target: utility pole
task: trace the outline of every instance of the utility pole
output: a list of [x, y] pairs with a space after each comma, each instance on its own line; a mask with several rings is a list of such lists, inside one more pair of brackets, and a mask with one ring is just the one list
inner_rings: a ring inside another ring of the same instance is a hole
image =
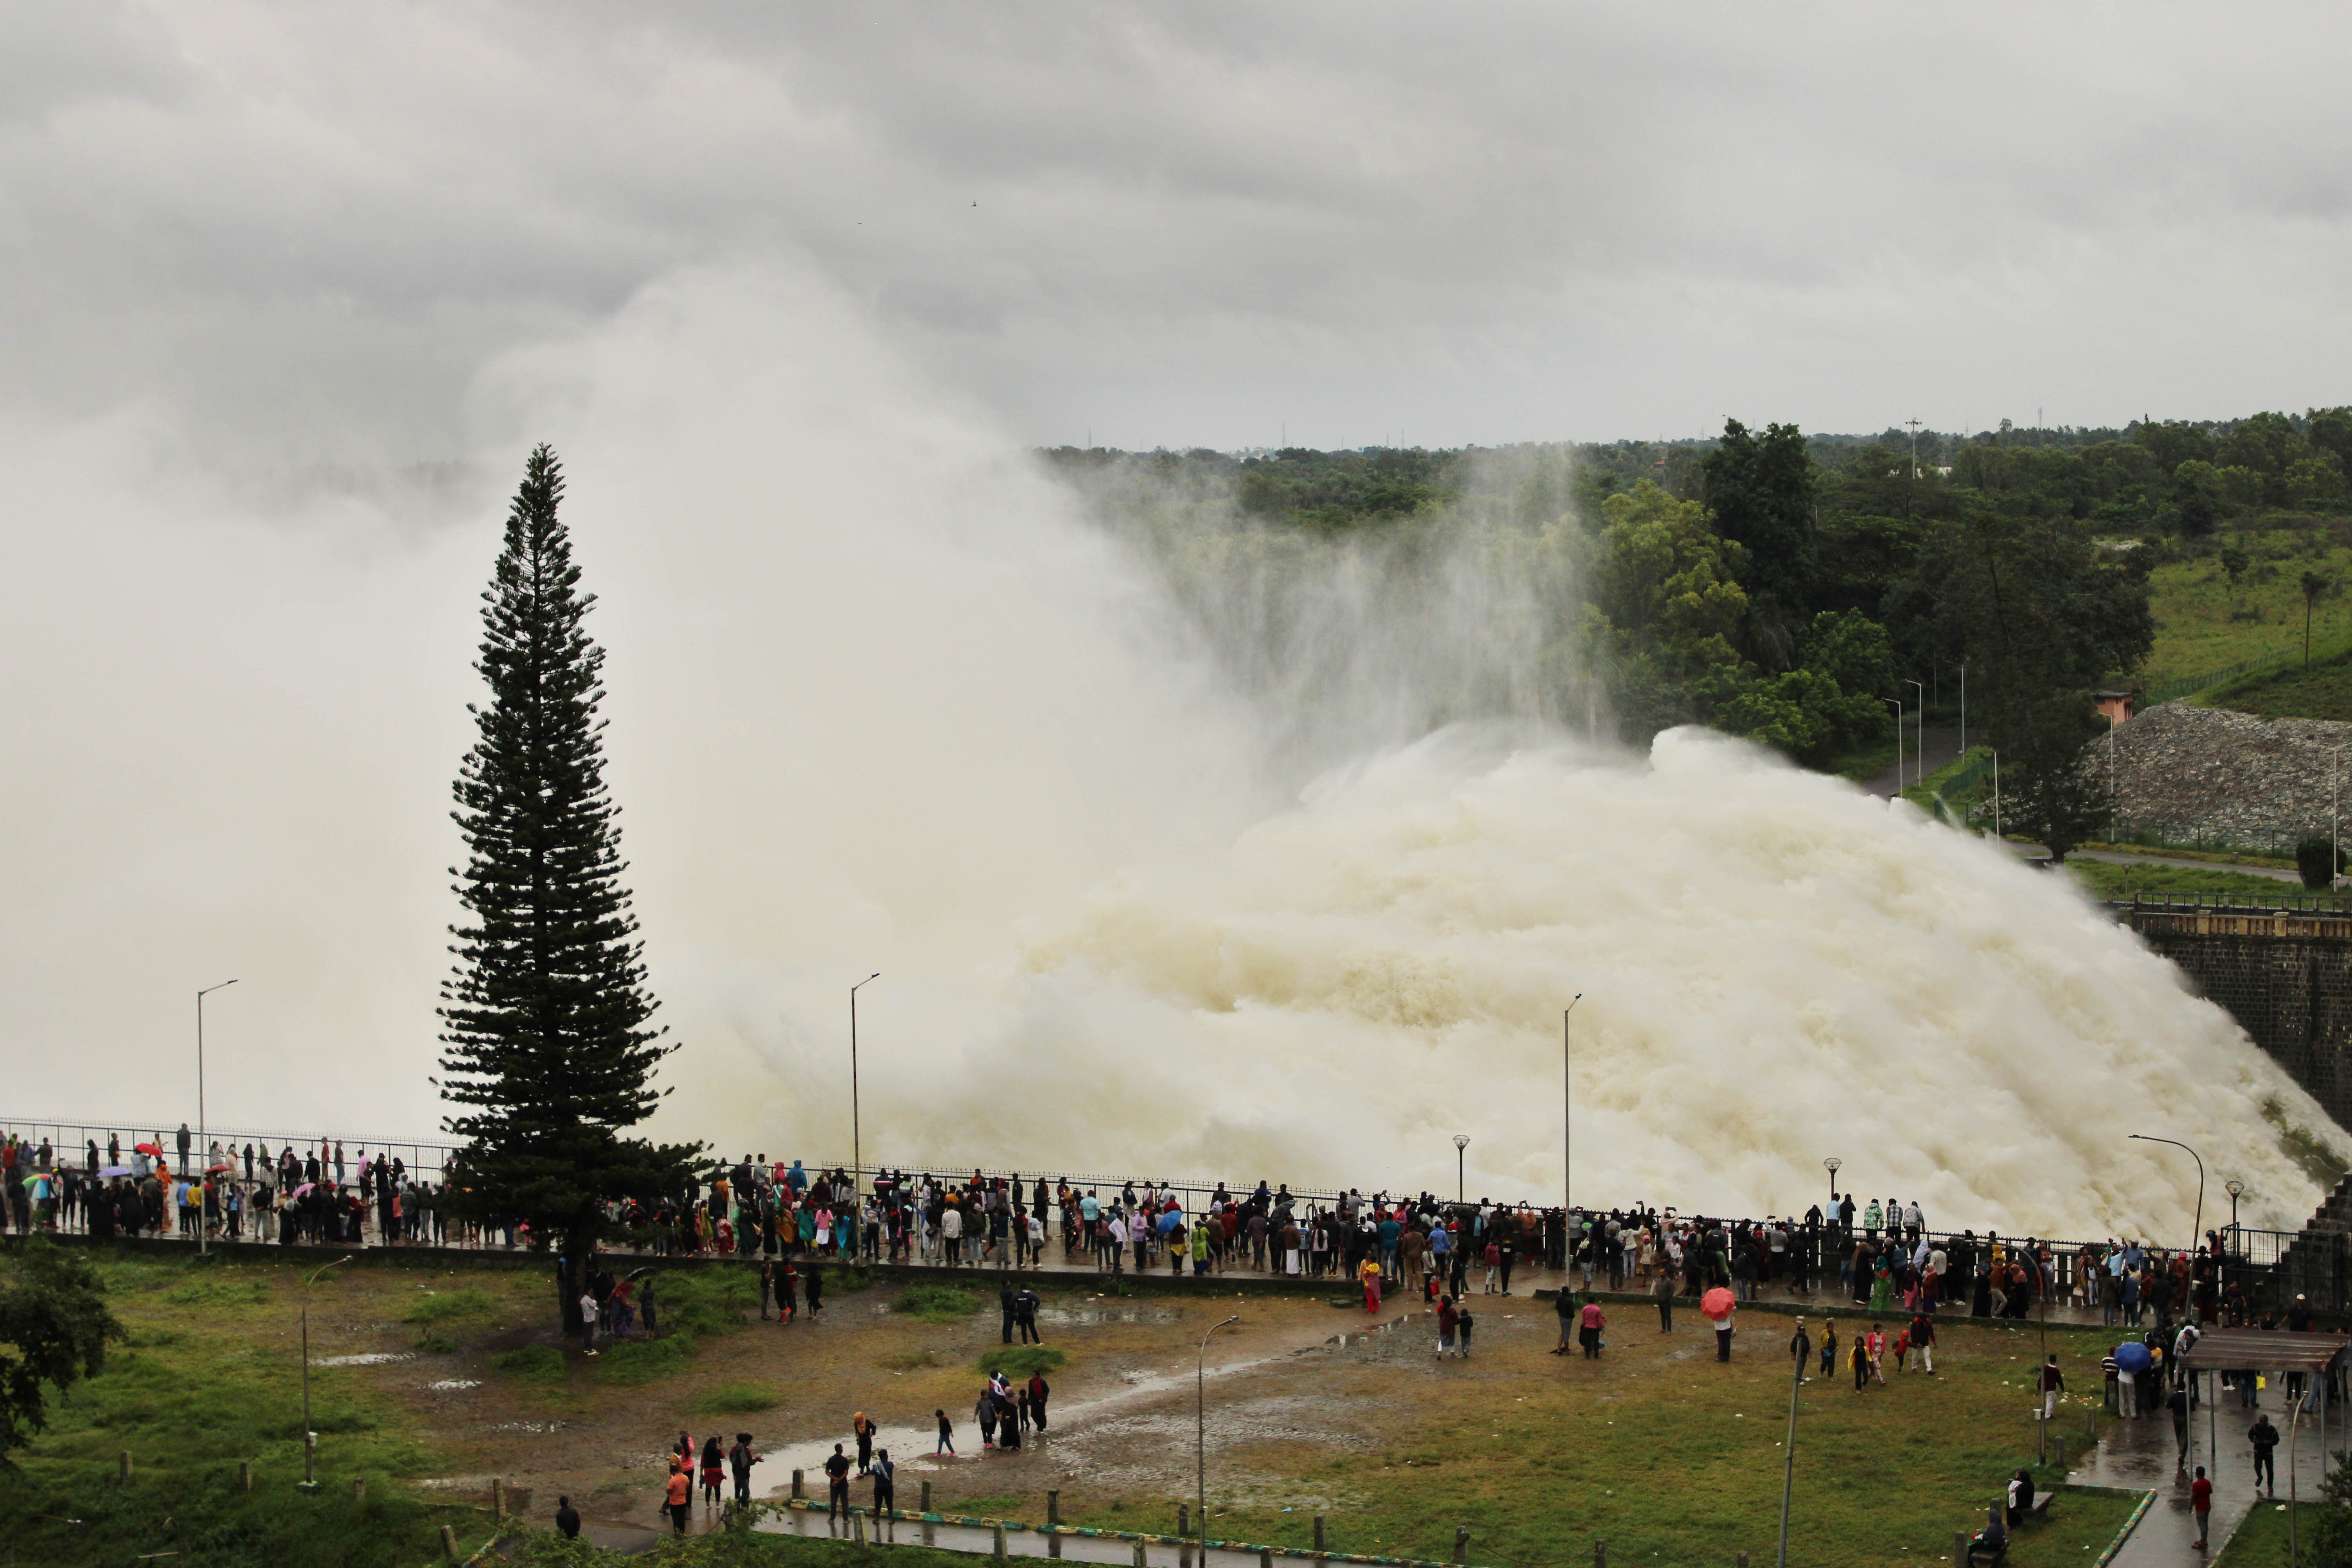
[[1564, 1151], [1563, 1224], [1568, 1226], [1572, 1210], [1572, 1066], [1570, 1028], [1573, 1008], [1582, 996], [1579, 992], [1563, 1013], [1563, 1068], [1564, 1088], [1563, 1147]]

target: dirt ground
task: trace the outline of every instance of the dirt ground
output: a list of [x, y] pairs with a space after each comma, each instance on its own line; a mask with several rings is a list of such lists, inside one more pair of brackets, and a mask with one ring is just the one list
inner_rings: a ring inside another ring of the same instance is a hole
[[[428, 1283], [405, 1274], [369, 1274], [345, 1280], [331, 1321], [313, 1321], [313, 1351], [412, 1413], [422, 1438], [462, 1459], [443, 1483], [462, 1496], [486, 1489], [489, 1475], [503, 1476], [527, 1517], [551, 1518], [558, 1495], [569, 1495], [593, 1521], [638, 1529], [653, 1527], [667, 1457], [682, 1429], [696, 1440], [749, 1430], [766, 1458], [754, 1473], [755, 1496], [787, 1496], [794, 1467], [807, 1470], [810, 1493], [823, 1497], [822, 1463], [836, 1441], [849, 1446], [853, 1414], [866, 1411], [898, 1464], [899, 1506], [912, 1508], [928, 1480], [939, 1507], [1043, 1519], [1045, 1491], [1064, 1489], [1069, 1511], [1082, 1498], [1174, 1500], [1192, 1492], [1195, 1362], [1213, 1326], [1204, 1365], [1221, 1448], [1283, 1443], [1370, 1447], [1380, 1410], [1293, 1384], [1290, 1364], [1342, 1353], [1328, 1342], [1375, 1326], [1361, 1310], [1339, 1310], [1324, 1300], [1239, 1296], [1229, 1301], [1099, 1295], [1090, 1276], [1044, 1276], [1041, 1335], [1069, 1360], [1049, 1373], [1048, 1430], [1016, 1451], [983, 1452], [973, 1411], [988, 1352], [1002, 1346], [1001, 1315], [992, 1298], [964, 1322], [928, 1323], [892, 1313], [895, 1280], [829, 1299], [820, 1319], [785, 1325], [750, 1318], [741, 1332], [704, 1338], [682, 1372], [640, 1386], [608, 1387], [582, 1352], [524, 1321], [547, 1317], [537, 1276], [469, 1276]], [[489, 1293], [500, 1309], [441, 1327], [461, 1348], [439, 1354], [417, 1350], [418, 1329], [403, 1319], [435, 1288]], [[521, 1383], [493, 1369], [494, 1355], [535, 1342], [561, 1347], [566, 1376], [558, 1384]], [[774, 1396], [772, 1408], [743, 1414], [693, 1414], [698, 1397], [749, 1387]], [[956, 1454], [934, 1455], [937, 1410], [954, 1423]]]

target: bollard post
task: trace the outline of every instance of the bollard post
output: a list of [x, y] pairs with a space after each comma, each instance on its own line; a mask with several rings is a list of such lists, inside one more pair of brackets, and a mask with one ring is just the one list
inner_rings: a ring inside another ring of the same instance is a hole
[[1314, 1517], [1313, 1531], [1314, 1541], [1314, 1553], [1319, 1557], [1327, 1554], [1326, 1533], [1326, 1519], [1324, 1515], [1318, 1514]]
[[1139, 1539], [1134, 1542], [1133, 1554], [1133, 1568], [1148, 1568], [1146, 1547], [1146, 1543]]
[[1180, 1538], [1189, 1538], [1191, 1534], [1191, 1519], [1189, 1504], [1180, 1503], [1178, 1510], [1178, 1528], [1177, 1532]]
[[460, 1562], [459, 1547], [454, 1528], [445, 1523], [439, 1530], [446, 1561], [453, 1563]]
[[2063, 1436], [2054, 1439], [2056, 1450], [2056, 1465], [2063, 1470], [2067, 1468], [2067, 1459], [2066, 1456], [2067, 1441]]
[[1052, 1559], [1059, 1559], [1064, 1555], [1063, 1537], [1057, 1529], [1050, 1531], [1046, 1536], [1047, 1556]]
[[1607, 1568], [1607, 1545], [1605, 1538], [1595, 1540], [1594, 1548], [1594, 1561], [1595, 1568]]
[[865, 1514], [859, 1510], [852, 1509], [853, 1539], [857, 1545], [862, 1548], [866, 1544], [866, 1530]]
[[[794, 1500], [805, 1500], [804, 1474], [803, 1469], [796, 1468], [792, 1471], [790, 1498]], [[926, 1488], [926, 1506], [928, 1509], [928, 1495], [929, 1488], [927, 1483]]]
[[1058, 1489], [1049, 1489], [1047, 1495], [1046, 1523], [1057, 1526], [1061, 1523]]
[[1749, 1568], [1748, 1552], [1743, 1552], [1737, 1554], [1737, 1568]]
[[920, 1486], [920, 1511], [928, 1515], [934, 1511], [932, 1489], [933, 1482], [925, 1479]]
[[502, 1478], [494, 1477], [491, 1483], [492, 1511], [494, 1520], [502, 1520], [505, 1516]]
[[1005, 1529], [1000, 1521], [993, 1528], [992, 1538], [992, 1558], [999, 1563], [1004, 1563], [1007, 1555]]
[[354, 1479], [352, 1483], [352, 1500], [355, 1506], [364, 1503], [365, 1483], [363, 1479]]
[[1453, 1560], [1455, 1564], [1467, 1564], [1469, 1528], [1465, 1523], [1456, 1526]]
[[1270, 1547], [1261, 1546], [1259, 1552], [1259, 1568], [1273, 1568], [1273, 1552]]
[[124, 1482], [131, 1481], [133, 1467], [131, 1454], [128, 1450], [120, 1452], [119, 1460], [119, 1472], [120, 1479]]
[[252, 1466], [250, 1460], [244, 1460], [239, 1463], [237, 1489], [241, 1493], [249, 1493], [252, 1489]]
[[1967, 1568], [1968, 1555], [1968, 1536], [1966, 1532], [1955, 1532], [1952, 1561], [1956, 1568]]

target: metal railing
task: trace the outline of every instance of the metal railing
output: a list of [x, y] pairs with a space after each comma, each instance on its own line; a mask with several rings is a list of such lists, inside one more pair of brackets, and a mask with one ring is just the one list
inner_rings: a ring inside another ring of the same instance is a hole
[[2104, 901], [2109, 910], [2158, 912], [2178, 909], [2183, 910], [2213, 910], [2246, 912], [2338, 916], [2352, 914], [2352, 895], [2315, 893], [2264, 895], [2229, 893], [2148, 892]]
[[[60, 1161], [80, 1168], [89, 1145], [95, 1144], [102, 1163], [106, 1158], [110, 1139], [115, 1140], [126, 1160], [136, 1142], [155, 1142], [177, 1169], [176, 1122], [97, 1121], [82, 1122], [0, 1118], [0, 1134], [15, 1133], [21, 1142], [36, 1146], [47, 1138]], [[417, 1179], [439, 1183], [460, 1145], [411, 1138], [340, 1136], [331, 1131], [324, 1136], [331, 1161], [332, 1146], [339, 1141], [346, 1152], [346, 1172], [357, 1173], [362, 1151], [371, 1161], [380, 1152], [400, 1159], [405, 1171]], [[243, 1147], [251, 1142], [257, 1149], [256, 1170], [259, 1171], [258, 1149], [267, 1145], [273, 1159], [289, 1145], [306, 1157], [319, 1154], [321, 1138], [271, 1130], [216, 1126], [205, 1129], [202, 1138], [236, 1151], [241, 1173]], [[196, 1131], [191, 1124], [191, 1156], [204, 1154]]]

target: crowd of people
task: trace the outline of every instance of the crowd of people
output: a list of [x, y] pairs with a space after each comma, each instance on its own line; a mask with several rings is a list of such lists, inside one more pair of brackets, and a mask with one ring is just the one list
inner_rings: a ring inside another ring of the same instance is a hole
[[[1663, 1279], [1686, 1298], [1723, 1286], [1744, 1302], [1774, 1289], [1795, 1297], [1838, 1295], [1886, 1314], [1916, 1312], [1923, 1300], [1982, 1316], [2024, 1318], [2047, 1300], [2101, 1310], [2105, 1322], [2137, 1327], [2148, 1314], [2238, 1325], [2259, 1316], [2242, 1268], [2234, 1272], [2220, 1230], [2193, 1253], [2117, 1240], [2061, 1246], [2038, 1239], [1930, 1232], [1917, 1203], [1843, 1196], [1800, 1215], [1716, 1220], [1644, 1205], [1590, 1211], [1358, 1193], [1296, 1196], [1286, 1185], [1202, 1192], [1144, 1181], [1111, 1188], [1019, 1174], [953, 1179], [887, 1170], [863, 1184], [845, 1173], [748, 1153], [664, 1200], [614, 1205], [610, 1247], [664, 1256], [740, 1256], [771, 1262], [769, 1292], [789, 1314], [814, 1277], [789, 1262], [824, 1260], [1036, 1268], [1058, 1243], [1062, 1266], [1209, 1276], [1242, 1271], [1342, 1280], [1367, 1292], [1416, 1290], [1431, 1277], [1459, 1304], [1473, 1293], [1512, 1294], [1514, 1273], [1537, 1266], [1592, 1289], [1656, 1292]], [[119, 1132], [68, 1152], [8, 1135], [0, 1144], [0, 1204], [9, 1228], [345, 1245], [530, 1246], [527, 1223], [462, 1218], [446, 1198], [467, 1180], [461, 1156], [428, 1173], [384, 1149], [347, 1160], [343, 1144], [195, 1143], [185, 1124], [126, 1147]]]

